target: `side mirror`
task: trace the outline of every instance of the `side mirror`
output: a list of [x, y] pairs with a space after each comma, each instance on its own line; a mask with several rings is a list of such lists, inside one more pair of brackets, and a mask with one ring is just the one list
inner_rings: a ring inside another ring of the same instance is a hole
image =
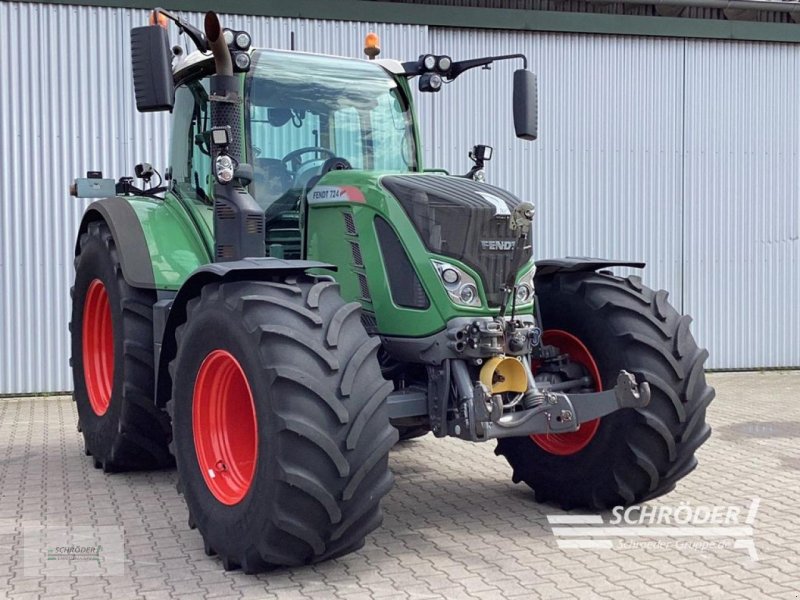
[[166, 29], [156, 25], [133, 28], [131, 32], [131, 47], [132, 67], [137, 110], [141, 112], [150, 112], [172, 110], [174, 103], [174, 87], [171, 63], [171, 54], [169, 38]]
[[537, 104], [537, 88], [536, 75], [525, 69], [520, 69], [513, 72], [513, 113], [516, 137], [527, 140], [536, 140], [538, 131]]

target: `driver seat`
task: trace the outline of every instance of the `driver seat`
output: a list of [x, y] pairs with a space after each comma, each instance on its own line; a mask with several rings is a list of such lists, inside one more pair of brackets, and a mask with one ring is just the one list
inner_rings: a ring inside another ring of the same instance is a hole
[[254, 191], [254, 199], [266, 212], [273, 203], [284, 195], [291, 187], [293, 179], [282, 160], [270, 158], [255, 158], [254, 163], [254, 175], [253, 179]]
[[[292, 189], [293, 179], [282, 160], [270, 158], [256, 158], [254, 162], [254, 197], [265, 212], [265, 241], [269, 255], [290, 259], [299, 259], [301, 254], [301, 234], [297, 206], [298, 196], [296, 190]], [[280, 247], [281, 251], [277, 252], [275, 247]]]

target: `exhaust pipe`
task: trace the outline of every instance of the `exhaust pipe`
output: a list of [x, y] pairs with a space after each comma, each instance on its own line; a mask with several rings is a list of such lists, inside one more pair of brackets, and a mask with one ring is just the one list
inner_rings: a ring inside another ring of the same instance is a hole
[[234, 179], [225, 183], [218, 180], [214, 186], [214, 223], [215, 245], [214, 258], [215, 262], [237, 261], [246, 258], [263, 258], [266, 253], [264, 231], [264, 212], [247, 190], [247, 183], [238, 173], [245, 155], [243, 144], [242, 117], [243, 109], [239, 78], [234, 74], [231, 53], [225, 40], [218, 16], [212, 10], [205, 14], [204, 26], [206, 41], [215, 61], [216, 73], [210, 77], [211, 124], [213, 128], [226, 128], [230, 131], [229, 142], [224, 149], [214, 146], [211, 153], [214, 164], [223, 153], [234, 162]]
[[205, 13], [204, 27], [207, 44], [214, 58], [216, 73], [210, 77], [211, 111], [211, 121], [213, 127], [230, 127], [230, 141], [227, 152], [237, 163], [241, 160], [243, 155], [241, 121], [241, 108], [238, 79], [234, 74], [231, 52], [226, 42], [218, 15], [212, 11]]
[[233, 76], [233, 66], [230, 52], [224, 39], [220, 22], [216, 13], [212, 11], [208, 11], [205, 16], [204, 25], [206, 39], [213, 55], [215, 61], [216, 75]]

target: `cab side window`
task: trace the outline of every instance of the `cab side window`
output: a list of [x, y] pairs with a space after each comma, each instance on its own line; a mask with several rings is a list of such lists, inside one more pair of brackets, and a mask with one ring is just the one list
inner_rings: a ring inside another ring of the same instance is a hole
[[300, 148], [316, 146], [320, 146], [320, 120], [318, 115], [307, 111], [300, 111], [287, 108], [280, 108], [252, 105], [251, 110], [250, 120], [254, 125], [251, 130], [253, 151], [256, 159], [260, 158], [281, 159], [291, 152]]
[[173, 181], [176, 191], [184, 197], [197, 199], [208, 203], [213, 192], [213, 183], [211, 175], [211, 161], [207, 139], [203, 134], [210, 129], [210, 111], [208, 97], [208, 80], [203, 80], [180, 86], [176, 91], [173, 113], [173, 136], [171, 144], [170, 160]]
[[324, 129], [324, 124], [319, 115], [310, 111], [282, 106], [267, 106], [259, 104], [251, 104], [250, 109], [251, 139], [254, 173], [252, 188], [254, 198], [265, 211], [280, 211], [294, 209], [304, 182], [302, 178], [297, 177], [302, 164], [315, 156], [314, 152], [299, 153], [294, 155], [290, 153], [305, 148], [313, 148], [320, 145]]
[[408, 171], [416, 161], [413, 135], [409, 135], [413, 129], [413, 125], [407, 112], [401, 104], [399, 96], [396, 91], [391, 94], [384, 95], [379, 98], [375, 108], [370, 113], [370, 121], [371, 125], [368, 141], [372, 151], [373, 164], [372, 168], [381, 171]]
[[355, 107], [345, 107], [333, 113], [333, 125], [331, 129], [334, 137], [332, 147], [336, 155], [350, 157], [351, 166], [355, 169], [365, 169], [364, 158], [362, 117]]

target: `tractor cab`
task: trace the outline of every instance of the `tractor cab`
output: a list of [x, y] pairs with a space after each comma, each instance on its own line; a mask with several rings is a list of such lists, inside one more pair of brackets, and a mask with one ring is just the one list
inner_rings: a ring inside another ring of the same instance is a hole
[[[419, 171], [419, 151], [408, 89], [377, 63], [354, 59], [275, 50], [254, 50], [251, 55], [251, 66], [247, 74], [240, 75], [244, 101], [244, 158], [253, 168], [248, 190], [265, 214], [265, 240], [271, 255], [283, 258], [302, 258], [302, 221], [307, 194], [325, 174], [333, 170], [377, 171], [402, 174]], [[176, 86], [171, 160], [173, 185], [177, 193], [206, 205], [213, 198], [214, 178], [207, 132], [210, 128], [209, 76], [213, 69], [212, 57], [196, 52], [189, 56], [175, 72]]]

